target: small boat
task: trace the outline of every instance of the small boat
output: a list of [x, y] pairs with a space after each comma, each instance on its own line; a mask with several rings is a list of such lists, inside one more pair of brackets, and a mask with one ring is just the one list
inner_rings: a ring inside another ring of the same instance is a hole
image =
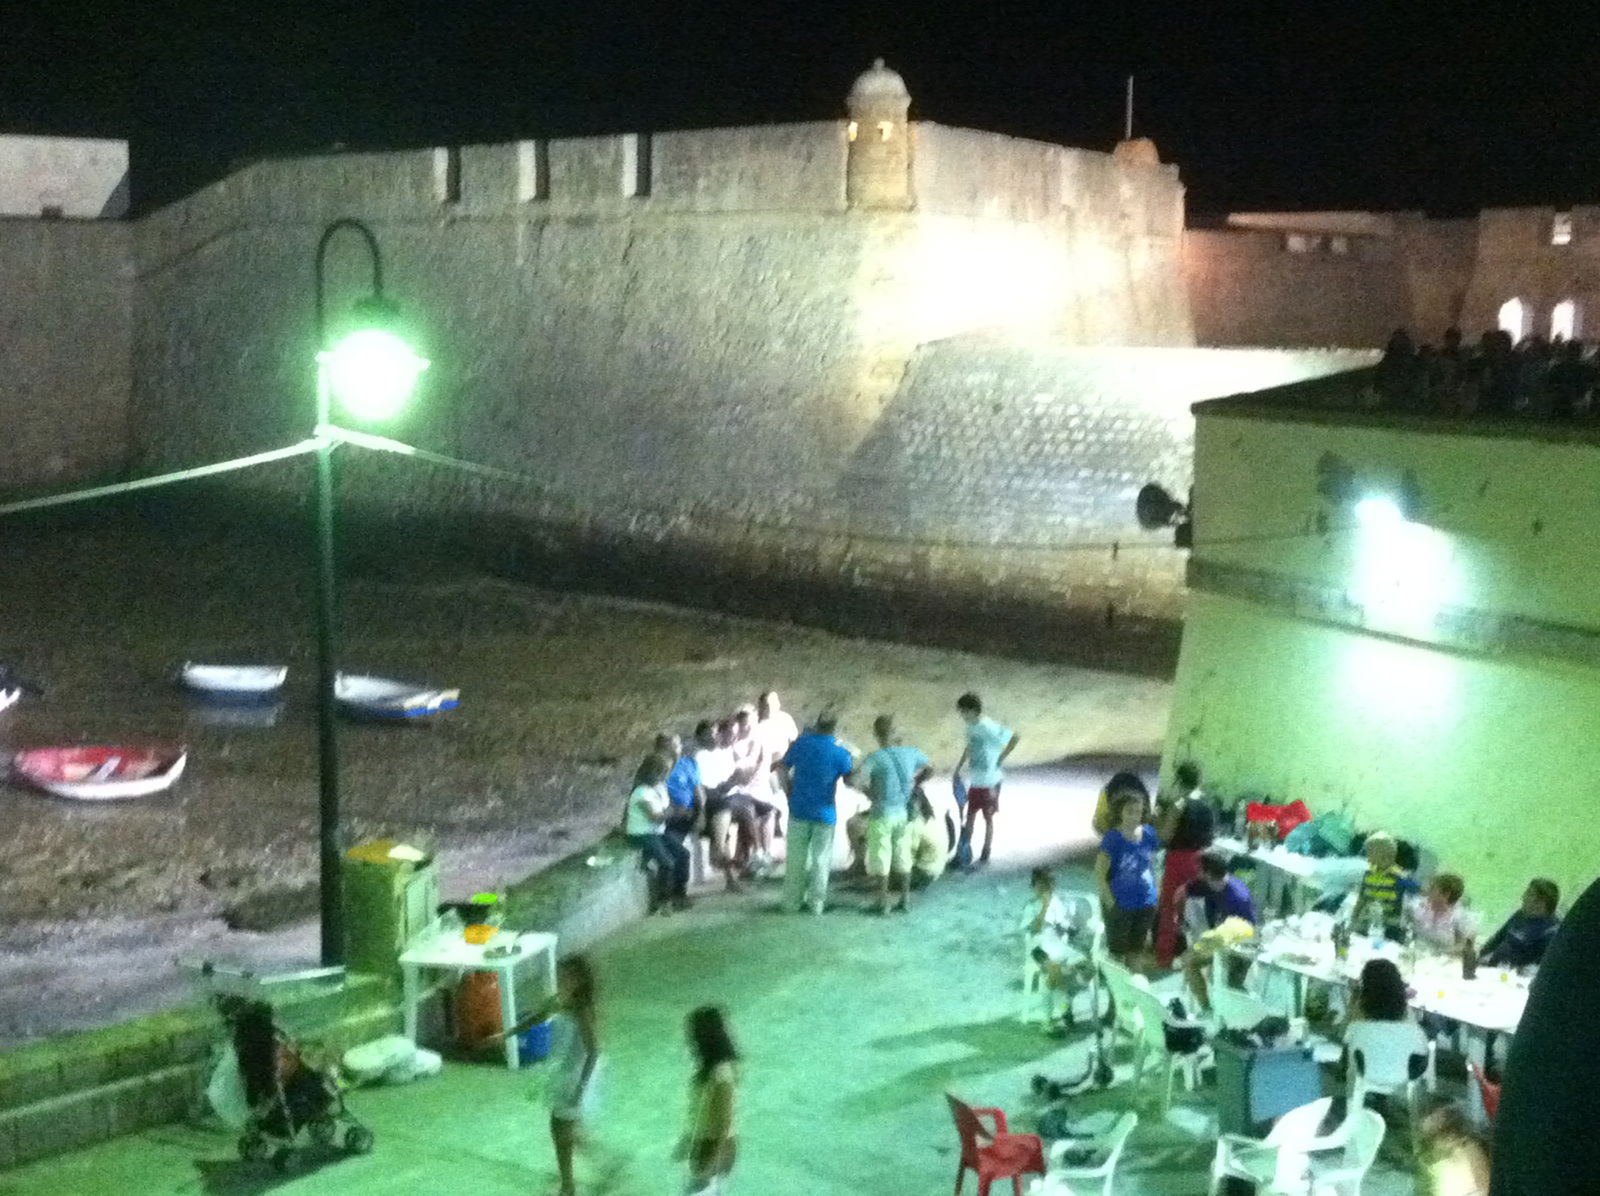
[[41, 696], [43, 691], [39, 686], [18, 674], [9, 666], [0, 663], [0, 712], [18, 703], [25, 696]]
[[55, 796], [92, 801], [115, 800], [147, 796], [170, 788], [184, 771], [188, 750], [181, 746], [120, 746], [53, 747], [19, 751], [12, 760], [15, 773], [32, 785]]
[[252, 701], [263, 700], [276, 694], [284, 686], [288, 672], [287, 666], [232, 666], [201, 664], [186, 661], [180, 672], [181, 683], [187, 688], [211, 700], [228, 701]]
[[375, 719], [412, 719], [428, 717], [456, 708], [459, 704], [459, 689], [428, 688], [411, 683], [366, 675], [341, 674], [336, 677], [335, 696], [348, 712], [359, 717]]

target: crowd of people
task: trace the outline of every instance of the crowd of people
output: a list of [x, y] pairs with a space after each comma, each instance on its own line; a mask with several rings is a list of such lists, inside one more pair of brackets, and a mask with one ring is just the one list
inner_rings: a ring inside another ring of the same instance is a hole
[[1390, 409], [1449, 416], [1509, 416], [1570, 421], [1596, 415], [1595, 388], [1600, 379], [1600, 362], [1579, 340], [1547, 340], [1534, 334], [1515, 344], [1510, 334], [1498, 329], [1484, 332], [1475, 346], [1465, 345], [1460, 329], [1447, 329], [1440, 345], [1417, 344], [1405, 329], [1397, 329], [1389, 339], [1375, 373], [1373, 386], [1376, 400]]
[[[783, 708], [778, 693], [767, 691], [726, 718], [700, 721], [687, 752], [677, 733], [661, 732], [636, 771], [624, 811], [623, 830], [656, 880], [661, 910], [686, 909], [697, 837], [706, 838], [711, 861], [731, 891], [740, 891], [748, 880], [775, 876], [774, 841], [785, 838], [781, 909], [821, 914], [827, 906], [842, 786], [861, 795], [863, 808], [845, 821], [853, 871], [870, 879], [876, 913], [908, 912], [913, 887], [939, 878], [952, 848], [944, 824], [923, 786], [935, 770], [924, 751], [904, 742], [893, 714], [880, 714], [871, 726], [875, 749], [865, 753], [840, 736], [836, 714], [824, 710], [803, 730]], [[984, 713], [980, 696], [969, 692], [958, 697], [955, 709], [965, 728], [965, 747], [953, 770], [964, 861], [981, 818], [984, 842], [975, 864], [988, 863], [1006, 762], [1020, 737]]]

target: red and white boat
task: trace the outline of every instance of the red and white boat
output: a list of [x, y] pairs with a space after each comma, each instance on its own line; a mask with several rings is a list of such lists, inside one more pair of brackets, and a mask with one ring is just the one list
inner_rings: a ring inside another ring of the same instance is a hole
[[87, 801], [117, 800], [147, 796], [169, 789], [183, 773], [187, 758], [187, 747], [172, 745], [53, 747], [19, 751], [12, 760], [14, 772], [31, 785], [56, 796]]

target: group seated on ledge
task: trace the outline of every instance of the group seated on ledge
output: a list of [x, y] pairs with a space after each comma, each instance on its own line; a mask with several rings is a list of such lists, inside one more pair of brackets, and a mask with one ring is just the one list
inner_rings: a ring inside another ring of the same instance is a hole
[[1498, 417], [1565, 421], [1594, 418], [1600, 411], [1595, 399], [1596, 382], [1600, 380], [1600, 362], [1580, 340], [1547, 340], [1534, 334], [1515, 344], [1509, 333], [1499, 329], [1484, 332], [1474, 347], [1465, 345], [1460, 329], [1448, 328], [1440, 346], [1418, 345], [1404, 328], [1394, 331], [1374, 372], [1373, 397], [1383, 409], [1453, 417]]

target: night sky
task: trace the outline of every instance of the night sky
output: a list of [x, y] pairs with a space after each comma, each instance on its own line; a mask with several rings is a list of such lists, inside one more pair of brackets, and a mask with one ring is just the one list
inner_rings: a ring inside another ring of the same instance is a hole
[[259, 154], [332, 145], [397, 146], [836, 117], [852, 77], [880, 54], [906, 76], [920, 118], [1104, 149], [1121, 133], [1123, 76], [1138, 76], [1137, 132], [1152, 137], [1189, 183], [1191, 212], [1270, 207], [1420, 207], [1447, 214], [1492, 204], [1600, 202], [1600, 5], [1576, 20], [1555, 15], [1556, 5], [1459, 3], [1452, 10], [1410, 0], [1364, 5], [1294, 2], [1241, 6], [1207, 0], [1163, 4], [1085, 0], [974, 4], [898, 3], [647, 3], [396, 0], [392, 3], [186, 0], [36, 2], [8, 5], [0, 41], [0, 131], [111, 135], [133, 140], [135, 203], [145, 208], [225, 173], [230, 162]]

